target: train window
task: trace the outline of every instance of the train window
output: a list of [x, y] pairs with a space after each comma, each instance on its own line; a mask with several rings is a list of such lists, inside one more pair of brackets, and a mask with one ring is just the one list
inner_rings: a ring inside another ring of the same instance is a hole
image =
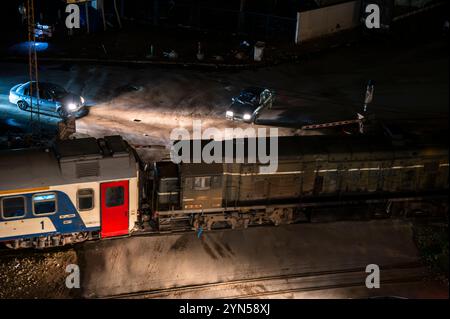
[[112, 207], [119, 206], [124, 204], [124, 188], [123, 186], [119, 186], [117, 187], [111, 187], [107, 188], [106, 193], [106, 206], [108, 207]]
[[57, 203], [56, 202], [56, 194], [54, 193], [47, 193], [43, 194], [39, 194], [33, 195], [33, 213], [36, 215], [42, 215], [51, 214], [55, 213], [57, 209], [56, 208]]
[[207, 176], [209, 177], [195, 177], [194, 182], [194, 189], [199, 190], [205, 190], [210, 188], [211, 184], [211, 177]]
[[78, 209], [81, 211], [90, 210], [94, 208], [94, 190], [92, 189], [79, 189], [77, 193]]
[[13, 218], [19, 218], [24, 216], [25, 214], [25, 198], [21, 196], [19, 196], [15, 197], [3, 198], [1, 201], [2, 213], [2, 217], [6, 219]]

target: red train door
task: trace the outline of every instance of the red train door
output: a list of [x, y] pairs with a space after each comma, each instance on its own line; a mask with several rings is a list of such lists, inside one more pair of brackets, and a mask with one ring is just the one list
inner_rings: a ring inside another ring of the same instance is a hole
[[128, 234], [129, 218], [129, 185], [128, 181], [117, 181], [115, 182], [101, 183], [101, 238], [124, 235]]

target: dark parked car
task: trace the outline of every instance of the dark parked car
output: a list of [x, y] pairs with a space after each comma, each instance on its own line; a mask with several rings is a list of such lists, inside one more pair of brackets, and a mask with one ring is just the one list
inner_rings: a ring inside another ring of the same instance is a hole
[[270, 108], [274, 100], [274, 92], [265, 88], [261, 88], [253, 87], [242, 90], [239, 96], [233, 98], [232, 103], [226, 113], [226, 118], [232, 120], [241, 120], [250, 123], [254, 123], [256, 119], [260, 113], [264, 108]]
[[9, 100], [12, 103], [16, 105], [22, 110], [29, 110], [31, 102], [30, 87], [33, 101], [33, 106], [34, 108], [38, 96], [40, 112], [56, 112], [61, 118], [65, 118], [69, 116], [79, 116], [84, 115], [87, 111], [84, 98], [78, 95], [68, 92], [62, 87], [56, 84], [45, 82], [38, 82], [39, 91], [39, 95], [37, 95], [36, 82], [28, 82], [16, 85], [10, 89]]

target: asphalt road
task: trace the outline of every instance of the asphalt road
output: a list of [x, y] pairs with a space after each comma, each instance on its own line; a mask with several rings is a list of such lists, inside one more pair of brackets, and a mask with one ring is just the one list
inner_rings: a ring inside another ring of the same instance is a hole
[[[375, 81], [375, 95], [370, 110], [380, 119], [404, 125], [409, 130], [448, 128], [448, 69], [447, 44], [441, 39], [428, 42], [396, 47], [388, 46], [384, 42], [374, 43], [364, 43], [319, 54], [301, 62], [251, 70], [231, 71], [204, 71], [156, 67], [123, 67], [71, 64], [40, 64], [40, 80], [59, 83], [69, 90], [84, 96], [91, 107], [89, 115], [77, 121], [77, 131], [91, 135], [121, 134], [136, 144], [166, 143], [171, 130], [176, 127], [190, 127], [193, 119], [202, 119], [204, 127], [247, 127], [247, 124], [226, 122], [224, 115], [232, 97], [245, 86], [265, 86], [277, 91], [277, 100], [273, 109], [263, 112], [257, 123], [261, 125], [273, 125], [281, 127], [280, 134], [293, 134], [301, 125], [353, 118], [361, 108], [368, 79]], [[0, 123], [27, 129], [29, 125], [29, 113], [24, 113], [8, 103], [7, 97], [10, 86], [27, 80], [27, 65], [18, 63], [0, 63]], [[54, 127], [58, 119], [42, 116], [42, 127]]]

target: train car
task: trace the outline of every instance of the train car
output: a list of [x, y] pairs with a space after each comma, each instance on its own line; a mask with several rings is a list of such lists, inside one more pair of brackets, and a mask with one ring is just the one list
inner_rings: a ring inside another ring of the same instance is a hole
[[[155, 187], [154, 219], [158, 221], [161, 230], [174, 230], [192, 227], [209, 229], [226, 226], [234, 228], [269, 223], [276, 225], [298, 221], [310, 221], [319, 217], [325, 211], [333, 209], [335, 217], [339, 217], [337, 210], [344, 208], [349, 213], [353, 207], [359, 207], [359, 212], [369, 213], [374, 217], [388, 217], [392, 215], [425, 214], [430, 215], [448, 211], [448, 142], [442, 138], [423, 139], [419, 138], [396, 140], [381, 136], [300, 136], [294, 137], [278, 137], [278, 167], [276, 172], [262, 173], [260, 163], [232, 163], [214, 164], [185, 162], [180, 164], [165, 162], [155, 163]], [[165, 171], [170, 171], [170, 194], [177, 194], [169, 200], [161, 201], [160, 191], [166, 187]], [[234, 150], [239, 143], [248, 143], [248, 140], [234, 140]], [[192, 141], [183, 141], [187, 148], [192, 148]], [[217, 142], [225, 154], [225, 142]], [[205, 145], [211, 141], [201, 141]]]
[[[279, 137], [275, 171], [267, 172], [261, 168], [267, 164], [249, 161], [249, 154], [245, 154], [242, 162], [223, 158], [221, 163], [194, 162], [190, 159], [177, 164], [169, 160], [144, 164], [131, 146], [119, 136], [110, 136], [102, 139], [89, 138], [61, 141], [51, 148], [11, 150], [0, 152], [0, 241], [12, 248], [44, 248], [80, 242], [90, 239], [104, 239], [135, 234], [222, 228], [244, 228], [254, 225], [323, 221], [326, 212], [331, 212], [333, 219], [349, 219], [344, 215], [354, 210], [358, 218], [388, 218], [394, 216], [448, 216], [448, 139], [426, 139], [394, 140], [377, 136], [309, 136]], [[251, 139], [237, 139], [216, 143], [225, 155], [226, 144], [232, 143], [233, 154], [244, 144], [244, 151]], [[192, 147], [193, 141], [183, 141], [188, 147]], [[201, 141], [205, 145], [212, 141]]]
[[138, 219], [139, 197], [139, 161], [127, 143], [119, 136], [110, 136], [103, 139], [88, 138], [60, 141], [52, 149], [22, 149], [0, 153], [0, 241], [7, 243], [7, 247], [16, 248], [33, 247], [42, 248], [73, 243], [95, 238], [106, 238], [129, 235], [135, 229]]

